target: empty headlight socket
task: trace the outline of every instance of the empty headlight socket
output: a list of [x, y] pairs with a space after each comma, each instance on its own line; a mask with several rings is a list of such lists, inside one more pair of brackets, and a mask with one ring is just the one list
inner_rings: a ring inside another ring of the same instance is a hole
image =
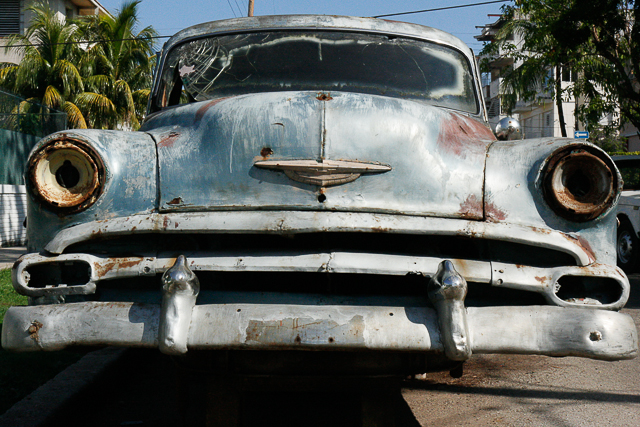
[[29, 160], [27, 175], [30, 183], [31, 194], [46, 207], [55, 212], [62, 214], [75, 213], [86, 209], [92, 205], [100, 195], [104, 186], [104, 165], [99, 155], [87, 144], [79, 140], [63, 136], [48, 143], [39, 149]]
[[610, 209], [620, 189], [620, 181], [614, 165], [608, 158], [592, 147], [584, 144], [575, 144], [556, 151], [548, 159], [542, 175], [542, 184], [545, 199], [554, 212], [560, 216], [571, 221], [584, 222], [595, 219]]

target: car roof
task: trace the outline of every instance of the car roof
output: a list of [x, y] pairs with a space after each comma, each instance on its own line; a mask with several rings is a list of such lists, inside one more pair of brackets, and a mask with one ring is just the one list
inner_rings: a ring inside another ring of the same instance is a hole
[[[473, 70], [475, 81], [474, 85], [480, 105], [478, 116], [482, 116], [486, 122], [486, 110], [482, 96], [477, 73], [477, 67], [473, 51], [460, 39], [444, 31], [422, 25], [375, 18], [326, 15], [267, 15], [263, 16], [235, 18], [204, 23], [189, 27], [177, 33], [166, 42], [157, 66], [157, 71], [162, 69], [168, 53], [174, 47], [186, 41], [216, 35], [265, 31], [292, 30], [327, 31], [338, 31], [383, 34], [422, 40], [453, 48], [457, 50], [466, 57]], [[156, 75], [152, 90], [152, 97], [156, 96], [160, 83], [160, 78]]]
[[258, 30], [331, 30], [390, 34], [412, 38], [417, 38], [453, 47], [459, 50], [469, 59], [470, 63], [474, 62], [473, 53], [469, 47], [460, 39], [446, 32], [422, 25], [373, 18], [323, 15], [274, 15], [268, 16], [247, 17], [208, 22], [189, 27], [177, 33], [167, 41], [164, 47], [165, 52], [177, 44], [189, 39], [218, 34], [251, 32]]

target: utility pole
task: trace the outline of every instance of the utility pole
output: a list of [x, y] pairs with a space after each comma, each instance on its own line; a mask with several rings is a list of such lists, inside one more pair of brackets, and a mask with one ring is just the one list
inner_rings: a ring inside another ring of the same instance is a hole
[[254, 15], [254, 0], [249, 0], [248, 3], [248, 15], [249, 17], [253, 17]]

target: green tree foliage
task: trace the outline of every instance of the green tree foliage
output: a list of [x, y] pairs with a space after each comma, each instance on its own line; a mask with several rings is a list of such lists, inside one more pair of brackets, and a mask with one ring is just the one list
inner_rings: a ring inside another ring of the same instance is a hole
[[156, 32], [149, 26], [136, 34], [137, 8], [140, 0], [126, 2], [115, 16], [89, 16], [70, 23], [51, 10], [47, 2], [37, 2], [27, 8], [34, 16], [24, 36], [16, 35], [9, 38], [6, 50], [14, 50], [25, 57], [20, 64], [0, 64], [0, 87], [52, 108], [60, 109], [67, 112], [70, 128], [108, 128], [137, 129], [143, 116], [151, 84], [153, 43]]
[[84, 110], [91, 113], [89, 121], [93, 128], [113, 128], [117, 126], [128, 126], [136, 130], [147, 104], [151, 84], [154, 38], [158, 35], [152, 27], [146, 27], [136, 34], [137, 16], [137, 7], [141, 0], [125, 2], [116, 16], [91, 16], [77, 23], [85, 38], [97, 42], [88, 48], [81, 64], [81, 70], [87, 91], [78, 101]]
[[[608, 141], [621, 126], [628, 122], [640, 128], [640, 85], [636, 77], [640, 74], [640, 28], [634, 25], [640, 13], [637, 2], [626, 0], [517, 0], [517, 5], [502, 8], [507, 22], [498, 34], [494, 43], [485, 46], [483, 53], [489, 55], [501, 54], [515, 58], [515, 65], [504, 73], [504, 100], [506, 109], [513, 108], [517, 99], [534, 100], [541, 88], [553, 86], [556, 103], [568, 95], [572, 95], [581, 101], [576, 114], [578, 119], [586, 123], [592, 133], [601, 135], [601, 139]], [[562, 68], [571, 69], [575, 83], [568, 89], [570, 93], [563, 91], [559, 72]], [[509, 34], [518, 34], [523, 41], [521, 45], [516, 46], [509, 38]], [[598, 123], [606, 116], [611, 120], [611, 125], [603, 126]]]
[[[566, 136], [566, 127], [562, 105], [563, 99], [568, 95], [562, 85], [561, 73], [562, 67], [566, 67], [575, 60], [572, 52], [563, 49], [549, 29], [549, 10], [544, 11], [522, 4], [520, 8], [509, 6], [503, 8], [505, 23], [498, 33], [494, 42], [485, 46], [481, 54], [493, 56], [500, 55], [513, 59], [513, 65], [505, 69], [502, 74], [503, 80], [501, 87], [503, 108], [510, 113], [518, 100], [529, 101], [538, 101], [542, 98], [551, 97], [555, 100], [559, 118], [562, 136]], [[535, 1], [539, 6], [545, 1]]]
[[640, 74], [640, 28], [635, 25], [640, 17], [640, 7], [636, 1], [620, 0], [574, 0], [566, 2], [557, 2], [564, 7], [559, 7], [550, 29], [564, 50], [583, 52], [584, 57], [580, 64], [581, 78], [577, 81], [576, 92], [590, 101], [580, 111], [582, 118], [590, 123], [594, 123], [605, 115], [616, 115], [619, 110], [619, 119], [616, 124], [630, 122], [640, 130], [640, 83], [637, 78]]

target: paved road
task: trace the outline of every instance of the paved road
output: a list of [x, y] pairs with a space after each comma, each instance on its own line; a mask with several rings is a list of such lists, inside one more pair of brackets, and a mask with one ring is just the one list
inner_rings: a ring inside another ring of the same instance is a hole
[[26, 247], [10, 247], [6, 248], [0, 248], [0, 269], [9, 268], [13, 265], [14, 261], [18, 259], [22, 254], [26, 253]]

